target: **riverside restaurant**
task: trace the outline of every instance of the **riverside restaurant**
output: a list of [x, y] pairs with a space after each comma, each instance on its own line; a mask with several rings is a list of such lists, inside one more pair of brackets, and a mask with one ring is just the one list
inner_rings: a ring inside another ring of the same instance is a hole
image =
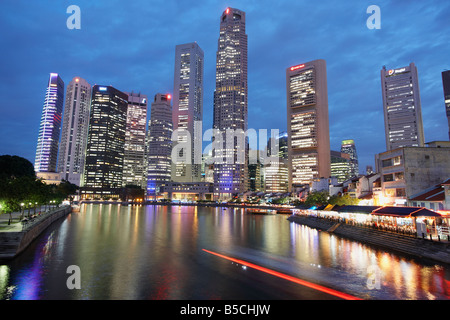
[[352, 225], [399, 233], [407, 235], [440, 240], [450, 240], [449, 223], [450, 225], [450, 215], [443, 214], [432, 210], [420, 207], [373, 206], [344, 206], [328, 205], [319, 207], [312, 207], [308, 209], [291, 209], [294, 215], [314, 217]]

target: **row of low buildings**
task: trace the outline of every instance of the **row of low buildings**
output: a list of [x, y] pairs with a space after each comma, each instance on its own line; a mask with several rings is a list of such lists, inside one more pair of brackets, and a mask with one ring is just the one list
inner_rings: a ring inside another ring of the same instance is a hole
[[351, 178], [339, 183], [334, 179], [319, 179], [311, 185], [311, 191], [327, 191], [331, 195], [346, 194], [353, 198], [358, 199], [360, 205], [376, 205], [405, 206], [422, 207], [437, 211], [450, 211], [450, 154], [450, 141], [436, 141], [427, 144], [427, 147], [403, 147], [377, 154], [375, 158], [376, 172]]

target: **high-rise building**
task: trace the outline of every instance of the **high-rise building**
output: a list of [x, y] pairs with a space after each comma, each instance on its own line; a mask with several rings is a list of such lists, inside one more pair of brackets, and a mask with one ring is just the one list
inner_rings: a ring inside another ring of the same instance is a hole
[[351, 172], [350, 156], [349, 154], [331, 150], [330, 152], [331, 168], [331, 177], [335, 177], [338, 183], [342, 183], [352, 177]]
[[289, 171], [289, 191], [294, 192], [298, 188], [311, 183], [315, 179], [330, 177], [330, 143], [329, 130], [327, 85], [326, 62], [322, 59], [309, 62], [287, 68], [286, 73], [287, 101], [288, 152], [289, 159], [288, 163]]
[[358, 177], [359, 175], [359, 169], [358, 158], [355, 144], [354, 140], [350, 139], [346, 140], [341, 141], [341, 153], [348, 154], [349, 156], [349, 162], [350, 168], [349, 173], [350, 177]]
[[248, 174], [248, 139], [244, 136], [247, 130], [248, 98], [247, 75], [247, 37], [245, 29], [245, 12], [232, 8], [227, 8], [222, 14], [220, 20], [220, 32], [216, 57], [216, 87], [214, 93], [214, 107], [213, 128], [215, 133], [213, 142], [215, 146], [213, 151], [214, 163], [214, 197], [225, 199], [246, 191], [248, 184], [247, 178]]
[[147, 166], [145, 149], [147, 112], [147, 96], [139, 93], [130, 92], [132, 93], [126, 93], [128, 96], [128, 102], [126, 126], [125, 137], [123, 170], [123, 181], [122, 183], [124, 187], [128, 185], [138, 186], [145, 189], [146, 185]]
[[88, 197], [90, 193], [94, 197], [118, 197], [118, 191], [122, 186], [125, 137], [127, 115], [128, 95], [111, 86], [94, 85], [92, 88], [92, 96], [88, 137], [86, 150], [85, 165], [83, 176], [83, 186]]
[[444, 97], [446, 113], [449, 129], [449, 140], [450, 138], [450, 69], [446, 71], [442, 72], [442, 79], [443, 83]]
[[50, 73], [50, 75], [46, 91], [44, 104], [41, 117], [36, 153], [34, 168], [36, 173], [45, 172], [57, 172], [57, 167], [58, 147], [59, 143], [61, 127], [63, 107], [64, 103], [64, 83], [60, 76], [56, 73]]
[[148, 129], [148, 158], [147, 185], [146, 194], [147, 200], [155, 200], [158, 196], [160, 186], [171, 181], [171, 167], [172, 137], [173, 128], [172, 119], [172, 114], [171, 95], [157, 93], [151, 105], [151, 116]]
[[61, 137], [61, 143], [59, 148], [58, 165], [58, 170], [61, 174], [61, 178], [79, 186], [81, 182], [81, 176], [83, 172], [85, 163], [85, 155], [89, 122], [89, 118], [91, 98], [91, 86], [86, 80], [79, 77], [74, 77], [67, 87], [64, 111], [63, 122]]
[[[201, 181], [202, 139], [203, 88], [204, 53], [197, 43], [188, 43], [176, 46], [174, 81], [173, 104], [173, 128], [177, 135], [174, 147], [177, 151], [175, 159], [172, 159], [172, 180], [175, 182], [196, 182]], [[177, 142], [182, 143], [176, 148]]]
[[289, 182], [288, 173], [288, 136], [287, 132], [283, 132], [276, 137], [272, 137], [268, 140], [267, 147], [267, 157], [264, 166], [264, 178], [265, 192], [270, 193], [283, 193], [288, 191]]
[[410, 63], [410, 65], [402, 68], [387, 70], [384, 65], [381, 71], [381, 77], [383, 104], [385, 127], [386, 145], [387, 151], [401, 147], [414, 146], [424, 147], [424, 135], [421, 110], [421, 106], [417, 68], [414, 63]]

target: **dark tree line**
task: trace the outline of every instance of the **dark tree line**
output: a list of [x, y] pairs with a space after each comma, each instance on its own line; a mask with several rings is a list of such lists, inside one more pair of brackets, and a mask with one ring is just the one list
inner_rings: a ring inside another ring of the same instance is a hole
[[59, 185], [45, 183], [41, 180], [36, 178], [34, 168], [31, 162], [19, 156], [2, 155], [0, 158], [0, 197], [1, 213], [8, 213], [17, 212], [30, 207], [35, 208], [42, 205], [55, 204], [59, 204], [65, 199], [70, 199], [71, 195], [75, 194], [78, 187], [75, 185], [63, 180]]

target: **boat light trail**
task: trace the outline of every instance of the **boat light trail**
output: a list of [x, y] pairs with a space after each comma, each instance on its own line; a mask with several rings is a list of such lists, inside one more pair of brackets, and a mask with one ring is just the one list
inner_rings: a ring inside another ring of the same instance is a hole
[[205, 249], [201, 249], [206, 252], [217, 256], [236, 263], [264, 272], [283, 279], [305, 286], [328, 294], [347, 300], [363, 300], [359, 298], [348, 294], [313, 283], [285, 274], [263, 267], [247, 262], [243, 260], [237, 259], [221, 254], [211, 251]]

